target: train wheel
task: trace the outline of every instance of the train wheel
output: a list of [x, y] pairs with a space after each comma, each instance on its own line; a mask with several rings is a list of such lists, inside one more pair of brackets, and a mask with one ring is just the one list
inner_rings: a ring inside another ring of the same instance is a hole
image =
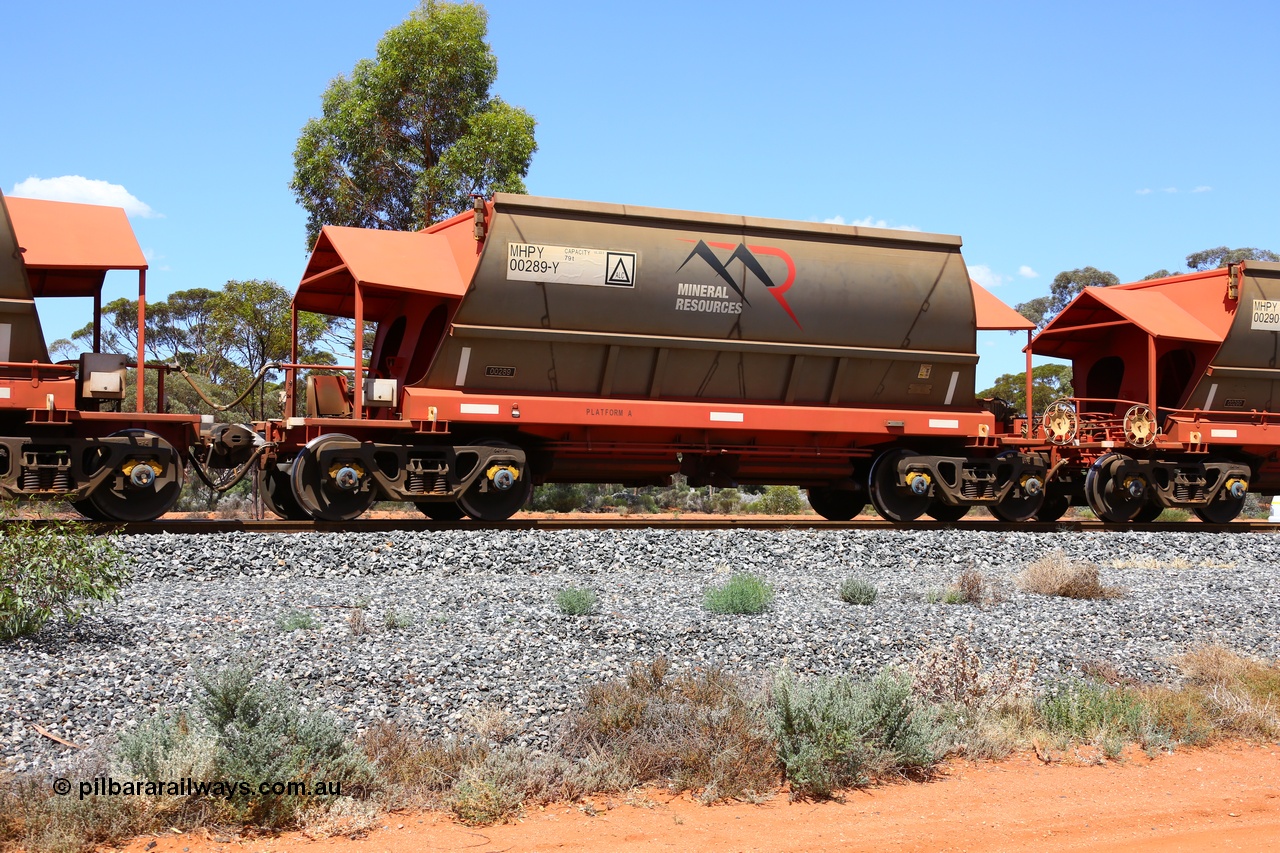
[[912, 521], [925, 512], [930, 503], [927, 480], [916, 479], [913, 485], [923, 482], [924, 488], [922, 492], [915, 491], [912, 487], [899, 484], [897, 468], [900, 461], [916, 455], [913, 451], [902, 449], [884, 451], [874, 462], [869, 475], [869, 490], [871, 501], [881, 516], [889, 520], [900, 522]]
[[[1243, 509], [1247, 494], [1247, 482], [1249, 476], [1247, 472], [1243, 477], [1230, 477], [1212, 502], [1203, 506], [1194, 508], [1193, 511], [1203, 522], [1215, 524], [1225, 524], [1235, 519]], [[1239, 491], [1239, 497], [1233, 497], [1232, 491]], [[1221, 462], [1224, 460], [1218, 459], [1212, 461]]]
[[[115, 433], [110, 438], [128, 438], [133, 447], [123, 454], [122, 460], [106, 481], [83, 501], [103, 520], [126, 522], [151, 521], [163, 515], [175, 505], [181, 493], [183, 478], [182, 459], [172, 445], [156, 434], [142, 429], [130, 429]], [[98, 517], [88, 512], [84, 513], [93, 519]]]
[[1148, 501], [1134, 516], [1132, 520], [1135, 523], [1148, 523], [1153, 522], [1160, 516], [1164, 509], [1163, 506], [1153, 501]]
[[[1016, 482], [1001, 501], [989, 507], [993, 515], [999, 520], [1011, 523], [1017, 523], [1031, 520], [1043, 505], [1046, 499], [1046, 494], [1043, 476], [1029, 473], [1023, 475], [1020, 482]], [[1014, 451], [1007, 451], [998, 456], [997, 460], [1003, 458], [1016, 462], [1018, 454]]]
[[954, 522], [966, 516], [971, 508], [970, 506], [948, 505], [936, 499], [931, 501], [925, 513], [932, 518], [940, 522]]
[[1064, 515], [1071, 504], [1071, 499], [1069, 495], [1048, 495], [1041, 507], [1035, 514], [1035, 521], [1050, 522], [1056, 521]]
[[[303, 448], [294, 461], [290, 479], [293, 495], [298, 505], [313, 518], [329, 521], [345, 521], [357, 518], [371, 507], [377, 495], [358, 452], [359, 442], [347, 435], [331, 434], [315, 438]], [[347, 448], [352, 451], [349, 458], [328, 452]], [[321, 453], [326, 453], [327, 468], [321, 461]]]
[[283, 470], [276, 465], [270, 465], [266, 468], [258, 472], [259, 482], [259, 493], [267, 509], [281, 519], [300, 521], [308, 520], [312, 517], [298, 502], [293, 493], [291, 479], [288, 470]]
[[458, 521], [466, 517], [466, 513], [457, 502], [441, 502], [434, 501], [416, 503], [415, 505], [420, 512], [432, 520], [444, 522]]
[[1244, 506], [1245, 498], [1235, 499], [1223, 490], [1215, 500], [1208, 504], [1193, 508], [1194, 513], [1202, 522], [1214, 524], [1225, 524], [1234, 520], [1240, 513]]
[[1085, 479], [1085, 493], [1090, 506], [1099, 519], [1113, 523], [1125, 523], [1131, 521], [1147, 502], [1146, 485], [1140, 478], [1120, 478], [1115, 475], [1120, 466], [1131, 460], [1122, 454], [1111, 453], [1099, 458], [1091, 467]]
[[[503, 521], [509, 518], [527, 503], [532, 493], [532, 483], [527, 466], [519, 470], [509, 465], [491, 465], [490, 469], [477, 478], [458, 500], [458, 504], [467, 515], [479, 521]], [[499, 440], [485, 440], [475, 444], [501, 449], [516, 450], [510, 443]]]
[[807, 492], [810, 505], [816, 513], [829, 521], [847, 521], [857, 516], [863, 509], [866, 503], [864, 494], [862, 490], [831, 488], [809, 488]]
[[86, 499], [71, 502], [71, 505], [80, 513], [90, 520], [102, 522], [106, 522], [111, 520], [102, 513], [87, 499]]

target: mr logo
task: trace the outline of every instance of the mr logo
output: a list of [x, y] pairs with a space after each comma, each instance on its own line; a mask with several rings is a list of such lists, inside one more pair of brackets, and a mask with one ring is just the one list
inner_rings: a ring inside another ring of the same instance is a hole
[[[696, 257], [702, 260], [741, 297], [744, 303], [750, 304], [748, 298], [728, 270], [728, 266], [736, 260], [742, 263], [743, 267], [761, 281], [798, 328], [803, 328], [788, 303], [785, 295], [796, 280], [796, 266], [789, 254], [778, 248], [766, 246], [727, 243], [698, 240], [693, 250], [677, 270], [681, 269]], [[756, 254], [778, 258], [785, 264], [787, 273], [785, 280], [779, 284], [766, 271]], [[721, 262], [713, 249], [732, 250], [727, 260]], [[682, 242], [695, 242], [689, 239]]]

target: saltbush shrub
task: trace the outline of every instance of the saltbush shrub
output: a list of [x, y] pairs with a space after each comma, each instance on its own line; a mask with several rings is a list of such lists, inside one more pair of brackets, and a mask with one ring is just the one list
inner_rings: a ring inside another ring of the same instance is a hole
[[774, 599], [774, 589], [760, 577], [750, 574], [734, 574], [725, 585], [709, 588], [704, 595], [704, 607], [709, 611], [720, 614], [758, 614], [763, 612]]
[[910, 675], [885, 668], [870, 682], [859, 682], [847, 677], [820, 678], [802, 683], [785, 671], [774, 681], [771, 719], [779, 755], [794, 797], [830, 797], [839, 789], [863, 785], [887, 775], [922, 775], [943, 759], [950, 747], [951, 737], [936, 708], [914, 697]]
[[839, 596], [844, 602], [856, 605], [872, 605], [878, 597], [878, 589], [870, 582], [857, 578], [848, 578], [840, 585]]
[[556, 597], [556, 604], [562, 614], [570, 616], [581, 616], [589, 614], [594, 610], [597, 600], [595, 592], [588, 588], [570, 587], [559, 592]]

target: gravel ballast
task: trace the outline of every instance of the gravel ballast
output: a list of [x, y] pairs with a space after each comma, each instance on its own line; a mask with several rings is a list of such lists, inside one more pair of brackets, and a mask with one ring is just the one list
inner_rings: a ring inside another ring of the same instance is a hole
[[[720, 531], [610, 530], [177, 535], [121, 537], [134, 576], [118, 601], [73, 626], [53, 622], [36, 636], [0, 644], [0, 766], [19, 772], [48, 772], [71, 752], [34, 731], [35, 724], [78, 744], [100, 746], [153, 714], [190, 703], [197, 675], [246, 657], [291, 688], [309, 708], [333, 712], [352, 732], [389, 718], [436, 736], [467, 732], [481, 716], [504, 715], [518, 742], [545, 747], [585, 685], [620, 678], [633, 665], [665, 656], [676, 671], [715, 666], [761, 680], [784, 665], [801, 674], [872, 673], [886, 664], [907, 664], [921, 649], [965, 634], [986, 660], [1036, 661], [1038, 679], [1050, 683], [1100, 663], [1136, 680], [1176, 681], [1175, 656], [1209, 642], [1264, 658], [1280, 657], [1279, 537], [1271, 534], [1115, 533], [989, 533], [952, 528], [933, 531], [731, 530]], [[1104, 583], [1125, 588], [1123, 597], [1104, 600], [1069, 600], [1021, 592], [1013, 579], [1029, 562], [1057, 550], [1100, 566]], [[737, 571], [763, 576], [777, 591], [769, 610], [758, 616], [713, 615], [702, 608], [703, 592]], [[1004, 600], [983, 605], [928, 603], [929, 593], [949, 586], [968, 567], [978, 570], [1004, 592]], [[559, 613], [555, 595], [569, 586], [591, 588], [598, 597], [594, 613], [576, 618]], [[848, 606], [837, 597], [840, 583], [851, 576], [875, 583], [880, 595], [872, 606]], [[310, 614], [316, 627], [284, 632], [279, 623], [295, 611]], [[368, 633], [354, 633], [350, 616], [361, 607]]]

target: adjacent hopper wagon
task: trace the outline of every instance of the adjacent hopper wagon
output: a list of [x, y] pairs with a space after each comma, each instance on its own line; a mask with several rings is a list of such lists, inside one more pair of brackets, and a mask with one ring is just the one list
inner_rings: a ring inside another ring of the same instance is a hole
[[[115, 521], [151, 520], [169, 510], [179, 498], [189, 446], [200, 439], [201, 415], [163, 414], [147, 408], [143, 382], [148, 369], [161, 373], [157, 387], [159, 412], [164, 410], [163, 365], [145, 365], [143, 327], [147, 264], [122, 209], [118, 208], [0, 196], [0, 500], [65, 499], [90, 518]], [[73, 361], [53, 363], [47, 348], [35, 300], [39, 297], [82, 297], [94, 300], [93, 350]], [[139, 320], [136, 355], [101, 352], [101, 291], [109, 270], [137, 271]]]
[[1070, 503], [1087, 504], [1105, 521], [1151, 521], [1167, 508], [1187, 508], [1207, 522], [1227, 522], [1239, 515], [1248, 492], [1280, 493], [1280, 421], [1274, 413], [1280, 398], [1280, 264], [1248, 261], [1215, 270], [1107, 288], [1087, 288], [1034, 339], [1027, 353], [1072, 360], [1075, 397], [1054, 402], [1044, 414], [1034, 440], [1049, 454], [1054, 473], [1040, 517], [1057, 517]]

